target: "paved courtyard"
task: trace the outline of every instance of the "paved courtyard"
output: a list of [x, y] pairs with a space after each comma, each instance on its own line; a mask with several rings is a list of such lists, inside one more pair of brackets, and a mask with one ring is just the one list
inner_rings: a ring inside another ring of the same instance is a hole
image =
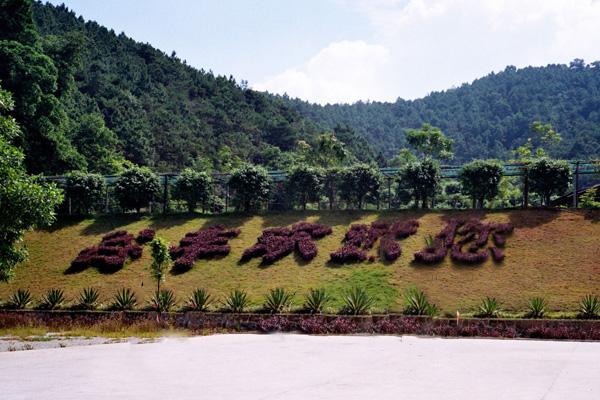
[[446, 399], [505, 399], [509, 400], [528, 399], [600, 399], [600, 343], [478, 339], [450, 339], [380, 336], [311, 336], [287, 334], [260, 335], [246, 334], [231, 334], [201, 337], [165, 339], [156, 343], [138, 344], [122, 343], [0, 353], [0, 397], [7, 400], [26, 399], [196, 399]]

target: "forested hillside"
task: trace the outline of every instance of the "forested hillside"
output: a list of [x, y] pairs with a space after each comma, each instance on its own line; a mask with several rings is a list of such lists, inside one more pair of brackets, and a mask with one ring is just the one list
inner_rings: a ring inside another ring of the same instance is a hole
[[584, 159], [600, 156], [600, 61], [586, 65], [582, 60], [575, 60], [568, 65], [549, 65], [545, 67], [531, 67], [519, 69], [510, 66], [500, 73], [494, 73], [458, 88], [433, 93], [423, 98], [412, 101], [398, 100], [393, 103], [376, 102], [321, 106], [294, 99], [287, 99], [289, 104], [305, 116], [329, 126], [347, 122], [388, 157], [393, 157], [405, 144], [405, 129], [418, 127], [423, 123], [430, 123], [441, 128], [446, 135], [454, 139], [455, 161], [459, 162], [477, 158], [510, 158], [511, 150], [524, 143], [531, 134], [530, 127], [533, 121], [538, 120], [552, 124], [563, 137], [562, 142], [550, 152], [553, 156], [571, 159]]
[[[2, 9], [0, 80], [3, 87], [13, 93], [16, 105], [15, 117], [25, 131], [18, 141], [25, 151], [28, 170], [35, 173], [62, 173], [68, 170], [81, 169], [104, 173], [116, 172], [124, 159], [160, 171], [176, 171], [188, 166], [225, 170], [244, 160], [274, 168], [285, 167], [288, 152], [294, 150], [299, 139], [312, 145], [322, 131], [312, 122], [302, 117], [281, 100], [247, 88], [244, 82], [238, 83], [233, 77], [215, 76], [212, 72], [194, 69], [174, 54], [169, 55], [147, 44], [140, 43], [91, 21], [86, 21], [65, 7], [20, 0], [6, 0], [1, 3]], [[358, 138], [350, 128], [338, 127], [338, 138], [347, 143], [348, 150], [367, 162], [374, 157], [365, 140]]]

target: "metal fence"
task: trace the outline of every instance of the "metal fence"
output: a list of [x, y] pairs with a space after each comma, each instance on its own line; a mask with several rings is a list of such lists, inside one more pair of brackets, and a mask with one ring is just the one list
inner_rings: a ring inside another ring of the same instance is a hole
[[[160, 213], [184, 211], [186, 207], [180, 202], [174, 201], [171, 197], [172, 186], [178, 178], [179, 173], [158, 173], [162, 187], [162, 196], [150, 203], [145, 211], [152, 213]], [[582, 178], [592, 176], [600, 173], [600, 161], [568, 161], [571, 170], [572, 178], [570, 192], [562, 197], [569, 197], [570, 207], [578, 208], [578, 196], [573, 196], [573, 192], [579, 194], [583, 191]], [[399, 172], [399, 168], [386, 167], [379, 168], [384, 180], [384, 185], [378, 197], [371, 200], [366, 208], [375, 209], [390, 209], [395, 208], [394, 200], [395, 194], [391, 191]], [[220, 213], [233, 211], [231, 190], [228, 185], [229, 174], [219, 173], [213, 173], [213, 198], [220, 199], [221, 207], [203, 211], [214, 213]], [[503, 177], [521, 177], [522, 193], [521, 206], [525, 207], [529, 206], [529, 186], [526, 172], [527, 168], [527, 163], [508, 163], [503, 165]], [[98, 212], [107, 214], [123, 212], [114, 198], [114, 187], [119, 175], [105, 175], [104, 179], [106, 184], [106, 191], [100, 205], [97, 208]], [[286, 180], [286, 172], [281, 170], [268, 171], [269, 178], [273, 185], [274, 193], [284, 190], [284, 184]], [[338, 197], [331, 201], [324, 196], [325, 201], [312, 203], [312, 208], [321, 209], [337, 209], [350, 208], [350, 204], [343, 203]], [[445, 165], [441, 167], [441, 177], [445, 180], [454, 180], [458, 178], [462, 165], [455, 166]], [[271, 200], [262, 207], [266, 210], [279, 210], [287, 207], [276, 196], [272, 196]], [[71, 200], [67, 197], [58, 211], [62, 214], [72, 214]], [[45, 178], [57, 183], [59, 187], [64, 187], [66, 182], [66, 176], [50, 176]], [[435, 206], [435, 197], [432, 201], [432, 206]]]

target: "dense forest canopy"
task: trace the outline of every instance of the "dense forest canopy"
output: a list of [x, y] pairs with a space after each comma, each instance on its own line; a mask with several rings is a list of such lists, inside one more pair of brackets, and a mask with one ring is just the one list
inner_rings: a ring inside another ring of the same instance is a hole
[[[0, 29], [2, 46], [0, 77], [3, 86], [15, 95], [17, 119], [25, 129], [21, 144], [26, 153], [26, 163], [30, 172], [53, 174], [75, 169], [83, 169], [103, 173], [117, 172], [125, 161], [148, 166], [158, 171], [177, 171], [187, 166], [229, 170], [243, 161], [250, 161], [274, 169], [286, 167], [300, 140], [307, 146], [317, 145], [323, 130], [316, 124], [301, 116], [282, 100], [250, 89], [244, 82], [238, 83], [233, 77], [215, 76], [211, 71], [197, 70], [178, 58], [174, 52], [170, 55], [101, 26], [94, 21], [86, 21], [65, 7], [24, 0], [2, 0], [1, 5], [4, 23]], [[327, 129], [345, 143], [351, 160], [372, 161], [375, 154], [365, 139], [358, 137], [351, 128], [342, 125]], [[35, 76], [30, 83], [25, 76]]]
[[568, 65], [555, 64], [544, 67], [530, 67], [518, 69], [512, 66], [499, 73], [493, 73], [457, 88], [431, 94], [423, 98], [411, 101], [399, 99], [393, 103], [376, 102], [321, 106], [297, 99], [282, 98], [301, 114], [327, 126], [333, 126], [342, 123], [352, 127], [389, 158], [394, 156], [406, 145], [405, 136], [406, 130], [428, 123], [441, 128], [444, 133], [454, 140], [455, 162], [462, 162], [478, 158], [493, 158], [508, 159], [512, 157], [511, 151], [526, 142], [530, 134], [533, 121], [542, 121], [552, 124], [564, 139], [550, 153], [556, 157], [571, 159], [586, 159], [600, 156], [600, 61], [587, 64], [582, 60], [576, 59]]
[[275, 96], [250, 89], [245, 82], [191, 67], [174, 53], [169, 55], [147, 44], [140, 43], [77, 15], [66, 7], [25, 0], [0, 0], [0, 84], [15, 97], [14, 116], [24, 132], [15, 142], [24, 151], [27, 170], [32, 173], [61, 174], [71, 170], [84, 170], [101, 173], [119, 173], [130, 162], [160, 171], [179, 171], [186, 167], [230, 171], [247, 161], [273, 169], [287, 169], [300, 160], [319, 166], [329, 166], [330, 160], [347, 165], [357, 161], [387, 165], [411, 144], [406, 135], [425, 124], [430, 124], [452, 140], [453, 163], [489, 158], [514, 159], [513, 150], [524, 145], [531, 136], [534, 120], [552, 125], [564, 139], [548, 150], [552, 157], [575, 159], [599, 158], [600, 154], [600, 62], [586, 64], [580, 59], [569, 64], [517, 69], [512, 67], [450, 90], [433, 93], [421, 99], [388, 103], [375, 102], [321, 106], [285, 96]]

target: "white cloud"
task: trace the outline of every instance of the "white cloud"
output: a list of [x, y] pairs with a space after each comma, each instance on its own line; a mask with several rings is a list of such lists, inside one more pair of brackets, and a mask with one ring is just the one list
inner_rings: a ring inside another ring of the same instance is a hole
[[301, 66], [288, 69], [254, 86], [256, 89], [279, 93], [287, 92], [291, 96], [307, 99], [318, 99], [320, 103], [352, 102], [363, 99], [366, 93], [374, 97], [380, 97], [385, 96], [385, 88], [379, 78], [381, 72], [389, 63], [389, 56], [388, 51], [383, 45], [371, 45], [361, 41], [341, 41], [330, 44]]
[[566, 63], [575, 58], [584, 58], [588, 62], [600, 59], [600, 1], [594, 0], [356, 0], [341, 0], [345, 6], [354, 7], [363, 14], [375, 30], [374, 36], [361, 41], [344, 41], [332, 43], [303, 64], [282, 72], [255, 85], [257, 89], [290, 95], [321, 103], [332, 102], [353, 102], [359, 99], [392, 100], [398, 97], [409, 98], [421, 97], [431, 91], [444, 89], [469, 81], [493, 71], [503, 70], [506, 65], [526, 66], [553, 63]]

